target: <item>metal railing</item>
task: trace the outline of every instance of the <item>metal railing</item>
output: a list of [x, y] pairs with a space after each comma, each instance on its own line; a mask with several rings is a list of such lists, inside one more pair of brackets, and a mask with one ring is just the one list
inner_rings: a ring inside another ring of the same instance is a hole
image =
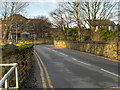
[[[9, 66], [13, 66], [3, 77], [0, 81], [0, 90], [2, 89], [18, 89], [19, 88], [18, 83], [18, 72], [17, 68], [18, 64], [17, 63], [14, 63], [10, 64], [0, 64], [0, 66], [5, 66], [5, 67]], [[14, 87], [9, 87], [9, 80], [8, 79], [10, 75], [13, 71], [14, 70], [15, 70], [16, 80], [16, 86]], [[4, 88], [2, 88], [3, 83], [5, 85]]]

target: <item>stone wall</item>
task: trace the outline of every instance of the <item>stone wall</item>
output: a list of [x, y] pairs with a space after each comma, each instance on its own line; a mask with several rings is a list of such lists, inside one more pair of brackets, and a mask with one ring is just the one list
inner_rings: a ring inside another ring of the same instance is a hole
[[53, 39], [46, 39], [42, 38], [44, 39], [39, 39], [34, 41], [34, 44], [53, 44]]
[[54, 46], [59, 47], [71, 49], [78, 50], [84, 52], [90, 53], [98, 55], [103, 56], [114, 59], [119, 59], [120, 61], [120, 41], [117, 45], [117, 43], [101, 42], [83, 42], [69, 41], [54, 41]]
[[[14, 62], [18, 63], [18, 73], [19, 83], [19, 87], [21, 87], [23, 83], [26, 79], [30, 73], [32, 69], [34, 61], [33, 63], [33, 47], [29, 47], [31, 48], [26, 48], [25, 50], [19, 51], [14, 54], [10, 55], [6, 57], [7, 56], [3, 57], [3, 59], [2, 63], [16, 63]], [[10, 74], [9, 82], [9, 86], [14, 87], [15, 85], [15, 74], [13, 71], [11, 75]], [[7, 71], [8, 73], [8, 70], [12, 67], [3, 67], [2, 70], [2, 74], [4, 75]]]

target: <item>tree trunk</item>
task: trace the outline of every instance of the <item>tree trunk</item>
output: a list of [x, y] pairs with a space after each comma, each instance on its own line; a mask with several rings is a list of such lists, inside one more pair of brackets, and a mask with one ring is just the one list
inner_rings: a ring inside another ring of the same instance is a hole
[[79, 41], [81, 41], [81, 31], [80, 33], [81, 29], [80, 22], [79, 23], [79, 18], [77, 19], [78, 29], [78, 33]]
[[3, 33], [3, 39], [2, 37], [4, 43], [5, 40], [6, 42], [7, 32], [7, 27]]
[[76, 17], [78, 27], [79, 29], [78, 28], [78, 33], [79, 41], [81, 41], [81, 38], [80, 33], [81, 35], [80, 31], [81, 29], [79, 16], [78, 10], [78, 6], [77, 4], [76, 8], [75, 12], [76, 10], [77, 19]]

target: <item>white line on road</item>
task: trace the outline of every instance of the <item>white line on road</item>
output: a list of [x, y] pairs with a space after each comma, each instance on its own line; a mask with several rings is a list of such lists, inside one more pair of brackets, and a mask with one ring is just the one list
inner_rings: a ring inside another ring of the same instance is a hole
[[51, 49], [48, 47], [43, 47], [46, 49]]
[[46, 48], [49, 49], [51, 48]]
[[78, 60], [74, 58], [72, 58], [73, 60], [81, 63], [89, 66], [92, 65]]
[[106, 72], [115, 76], [120, 77], [120, 75], [118, 75], [107, 70], [103, 69], [100, 69], [105, 72]]
[[57, 52], [56, 50], [52, 50], [52, 51]]
[[65, 56], [69, 56], [63, 53], [58, 53]]
[[45, 49], [49, 49], [50, 48], [44, 47]]

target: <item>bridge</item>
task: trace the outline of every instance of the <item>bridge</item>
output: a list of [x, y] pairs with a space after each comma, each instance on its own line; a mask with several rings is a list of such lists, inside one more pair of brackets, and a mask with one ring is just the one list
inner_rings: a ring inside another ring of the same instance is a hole
[[[120, 62], [116, 60], [111, 60], [104, 58], [103, 57], [90, 54], [74, 50], [62, 48], [58, 48], [51, 45], [34, 45], [34, 61], [33, 74], [36, 79], [37, 87], [35, 88], [50, 88], [54, 90], [54, 89], [59, 88], [99, 88], [103, 89], [108, 88], [114, 88], [119, 87], [119, 82], [120, 74], [118, 71], [120, 67], [120, 65], [119, 67]], [[4, 76], [1, 80], [0, 82], [0, 86], [6, 86], [3, 88], [17, 89], [19, 88], [19, 84], [18, 77], [19, 79], [17, 68], [18, 63], [13, 63], [15, 64], [0, 64], [0, 66], [6, 66], [4, 67], [12, 66], [12, 67]], [[8, 80], [8, 79], [10, 75], [15, 69], [16, 86], [14, 87], [9, 87]]]
[[39, 88], [108, 88], [119, 87], [119, 82], [118, 77], [119, 79], [120, 75], [118, 71], [120, 67], [120, 65], [119, 67], [120, 62], [110, 60], [103, 58], [99, 56], [94, 56], [94, 55], [81, 52], [73, 50], [60, 48], [57, 48], [50, 45], [37, 45], [35, 46], [34, 47], [34, 57], [35, 61], [34, 74], [36, 78], [38, 86], [37, 84], [38, 89]]

